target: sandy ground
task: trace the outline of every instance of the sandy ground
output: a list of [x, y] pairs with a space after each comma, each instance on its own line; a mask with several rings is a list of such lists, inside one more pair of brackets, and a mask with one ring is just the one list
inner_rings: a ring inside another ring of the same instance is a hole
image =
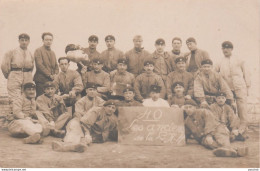
[[249, 134], [250, 138], [245, 142], [237, 142], [233, 143], [234, 146], [249, 145], [249, 155], [245, 157], [235, 158], [223, 158], [215, 157], [211, 151], [204, 148], [192, 140], [187, 145], [183, 147], [159, 146], [143, 146], [121, 145], [114, 142], [107, 142], [103, 144], [92, 144], [84, 153], [62, 152], [56, 152], [51, 150], [51, 142], [59, 138], [49, 137], [44, 139], [44, 143], [40, 145], [33, 145], [23, 144], [21, 139], [10, 137], [6, 129], [0, 129], [0, 167], [37, 168], [41, 167], [60, 168], [66, 167], [67, 168], [89, 167], [93, 168], [114, 167], [138, 167], [142, 168], [149, 167], [153, 168], [156, 167], [172, 167], [176, 168], [205, 167], [221, 168], [226, 167], [234, 167], [259, 168], [259, 127], [251, 127]]

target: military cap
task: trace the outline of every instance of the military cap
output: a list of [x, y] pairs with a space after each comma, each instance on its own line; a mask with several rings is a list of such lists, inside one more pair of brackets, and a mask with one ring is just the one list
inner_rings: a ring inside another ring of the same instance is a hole
[[92, 62], [95, 63], [99, 64], [103, 64], [103, 60], [99, 58], [94, 58]]
[[68, 44], [65, 49], [65, 51], [66, 55], [68, 51], [73, 51], [78, 49], [76, 45], [74, 44]]
[[182, 82], [174, 82], [173, 86], [172, 84], [172, 88], [173, 90], [176, 86], [180, 86], [184, 87], [184, 83]]
[[23, 85], [24, 89], [24, 90], [28, 88], [36, 88], [36, 85], [34, 83], [30, 82], [27, 83], [26, 83]]
[[154, 65], [154, 62], [151, 60], [147, 60], [144, 62], [144, 66], [151, 64]]
[[23, 33], [19, 35], [18, 38], [19, 40], [23, 38], [26, 39], [30, 40], [30, 36], [28, 34], [24, 33]]
[[155, 85], [151, 85], [150, 88], [150, 92], [153, 92], [160, 93], [161, 89], [161, 86]]
[[45, 82], [43, 86], [44, 88], [44, 89], [49, 87], [53, 87], [56, 88], [54, 83], [52, 81], [49, 81]]
[[92, 82], [88, 82], [86, 85], [86, 89], [91, 88], [97, 89], [97, 85], [96, 84]]
[[65, 59], [68, 60], [68, 64], [70, 61], [71, 60], [66, 57], [60, 57], [58, 60], [59, 64], [60, 62], [60, 61]]
[[213, 63], [211, 59], [206, 59], [202, 61], [201, 64], [201, 65], [208, 64], [213, 65]]
[[224, 92], [219, 92], [215, 95], [217, 96], [215, 97], [222, 96], [226, 97], [226, 93]]
[[115, 104], [114, 100], [109, 100], [105, 102], [103, 106], [115, 105], [116, 107], [116, 102]]
[[126, 87], [123, 91], [123, 93], [130, 91], [134, 92], [134, 88], [130, 86], [128, 87]]
[[127, 64], [127, 60], [124, 58], [119, 58], [117, 62], [119, 65], [119, 63], [126, 64]]
[[91, 35], [88, 39], [88, 41], [93, 41], [98, 42], [98, 37], [95, 35]]
[[224, 41], [222, 44], [222, 48], [232, 48], [233, 50], [233, 46], [232, 42], [228, 41]]
[[105, 41], [110, 40], [114, 40], [115, 42], [115, 37], [112, 35], [108, 35], [105, 37]]
[[177, 64], [179, 62], [186, 62], [186, 58], [183, 57], [179, 57], [175, 59], [175, 63]]
[[160, 38], [156, 40], [155, 43], [157, 45], [165, 45], [165, 40], [161, 38]]
[[189, 105], [198, 106], [196, 102], [194, 100], [190, 99], [189, 100], [185, 100], [184, 105]]
[[196, 42], [195, 38], [191, 37], [186, 40], [186, 44], [192, 42], [196, 43]]

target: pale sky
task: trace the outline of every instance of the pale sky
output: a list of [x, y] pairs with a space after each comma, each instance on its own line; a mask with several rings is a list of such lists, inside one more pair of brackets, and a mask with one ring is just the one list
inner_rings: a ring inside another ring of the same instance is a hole
[[[221, 43], [226, 40], [232, 41], [234, 45], [233, 55], [246, 59], [250, 67], [254, 82], [254, 89], [259, 93], [259, 57], [259, 0], [95, 0], [18, 0], [0, 0], [0, 61], [7, 51], [18, 46], [17, 36], [23, 32], [28, 33], [32, 39], [29, 48], [33, 54], [34, 50], [42, 45], [41, 34], [46, 31], [54, 33], [54, 40], [52, 49], [56, 52], [57, 58], [65, 55], [64, 49], [67, 44], [74, 43], [86, 47], [88, 37], [94, 33], [100, 38], [98, 50], [102, 52], [106, 48], [104, 40], [106, 35], [111, 34], [116, 37], [116, 47], [125, 52], [133, 47], [132, 39], [134, 35], [139, 34], [143, 36], [145, 49], [151, 52], [154, 52], [154, 43], [157, 38], [164, 38], [166, 41], [166, 51], [171, 50], [171, 41], [173, 37], [177, 36], [182, 38], [183, 42], [182, 52], [187, 52], [185, 41], [188, 37], [195, 37], [199, 48], [206, 50], [214, 61], [222, 56]], [[2, 73], [0, 79], [3, 79]]]

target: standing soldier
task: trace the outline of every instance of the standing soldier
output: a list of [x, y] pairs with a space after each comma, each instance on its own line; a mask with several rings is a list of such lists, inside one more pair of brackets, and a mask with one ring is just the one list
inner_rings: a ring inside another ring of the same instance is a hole
[[27, 48], [30, 42], [30, 38], [28, 34], [23, 33], [18, 36], [20, 47], [17, 48], [6, 53], [3, 59], [1, 66], [2, 71], [4, 76], [7, 80], [7, 88], [10, 102], [11, 102], [16, 98], [21, 96], [23, 90], [22, 85], [27, 82], [32, 82], [32, 71], [34, 67], [34, 59], [31, 53]]
[[54, 76], [59, 73], [59, 68], [57, 62], [56, 56], [54, 52], [54, 51], [51, 50], [51, 46], [53, 41], [53, 34], [48, 32], [42, 34], [43, 46], [37, 49], [36, 50], [34, 54], [36, 66], [36, 72], [34, 76], [34, 80], [36, 84], [36, 95], [37, 97], [43, 94], [44, 92], [44, 88], [43, 86], [45, 82], [54, 80]]
[[233, 45], [230, 41], [226, 41], [222, 43], [222, 50], [225, 57], [223, 58], [222, 59], [220, 63], [216, 65], [216, 71], [220, 73], [221, 77], [222, 76], [229, 86], [234, 95], [236, 101], [238, 112], [239, 117], [241, 121], [241, 123], [246, 129], [247, 125], [247, 102], [248, 90], [251, 84], [249, 75], [248, 68], [246, 68], [245, 63], [244, 61], [238, 58], [232, 56]]
[[167, 75], [171, 72], [173, 71], [173, 63], [172, 58], [171, 58], [169, 53], [164, 51], [165, 45], [165, 40], [160, 38], [156, 40], [155, 45], [156, 49], [154, 53], [152, 55], [152, 60], [154, 63], [154, 72], [159, 75], [160, 75], [164, 82], [165, 83], [166, 83]]
[[135, 75], [135, 77], [139, 75], [144, 71], [143, 69], [144, 65], [143, 65], [145, 60], [149, 58], [151, 58], [151, 54], [142, 47], [142, 45], [143, 41], [142, 36], [138, 35], [136, 36], [135, 36], [133, 40], [134, 46], [134, 48], [125, 53], [126, 58], [128, 62], [128, 72], [129, 72]]
[[[183, 58], [185, 54], [181, 52], [182, 42], [181, 38], [177, 37], [174, 37], [172, 40], [172, 48], [173, 48], [169, 53], [171, 56], [173, 62], [174, 62], [176, 58], [180, 57], [182, 56]], [[175, 63], [172, 65], [174, 66], [173, 70], [177, 69], [176, 68]]]
[[102, 52], [100, 56], [103, 61], [104, 61], [104, 65], [103, 70], [109, 73], [114, 70], [116, 69], [117, 65], [117, 61], [119, 58], [123, 58], [124, 56], [123, 52], [119, 50], [114, 47], [115, 43], [115, 37], [111, 35], [109, 35], [105, 37], [105, 41], [108, 49]]
[[201, 68], [201, 62], [206, 59], [209, 59], [209, 54], [205, 51], [197, 48], [197, 44], [195, 39], [192, 37], [191, 37], [186, 40], [186, 42], [187, 46], [190, 51], [190, 53], [185, 56], [187, 59], [187, 71], [192, 73], [194, 77], [195, 76], [196, 76], [198, 72], [199, 68]]

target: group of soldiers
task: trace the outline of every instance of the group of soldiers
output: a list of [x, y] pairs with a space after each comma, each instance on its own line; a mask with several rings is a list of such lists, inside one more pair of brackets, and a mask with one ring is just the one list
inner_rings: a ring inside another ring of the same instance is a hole
[[[132, 106], [163, 107], [183, 108], [184, 112], [186, 139], [192, 138], [198, 141], [201, 145], [214, 150], [215, 156], [229, 156], [234, 157], [247, 155], [248, 147], [234, 147], [229, 143], [236, 140], [245, 142], [247, 127], [247, 97], [250, 84], [249, 74], [244, 61], [232, 55], [233, 45], [230, 41], [223, 42], [221, 47], [224, 55], [218, 64], [213, 64], [207, 52], [198, 48], [196, 40], [191, 37], [186, 40], [186, 44], [190, 52], [185, 53], [181, 52], [182, 42], [181, 38], [176, 37], [172, 39], [172, 51], [168, 52], [165, 51], [166, 44], [164, 39], [160, 38], [155, 41], [155, 50], [152, 54], [145, 50], [142, 45], [143, 41], [142, 36], [138, 35], [133, 38], [134, 48], [125, 53], [115, 48], [116, 39], [112, 34], [105, 37], [107, 49], [100, 53], [96, 50], [99, 40], [95, 34], [88, 38], [89, 48], [84, 48], [70, 43], [65, 49], [66, 56], [57, 59], [51, 47], [53, 40], [53, 34], [45, 31], [42, 35], [43, 46], [35, 50], [34, 56], [28, 49], [30, 39], [29, 35], [24, 33], [18, 35], [19, 47], [6, 53], [2, 62], [1, 69], [7, 81], [7, 87], [12, 113], [9, 117], [10, 122], [8, 128], [11, 135], [15, 137], [24, 137], [23, 142], [29, 144], [42, 143], [44, 137], [50, 135], [62, 138], [62, 141], [53, 141], [52, 148], [56, 151], [68, 151], [83, 152], [90, 143], [100, 143], [110, 140], [117, 141], [117, 107]], [[78, 69], [74, 70], [69, 69], [70, 63], [77, 63]], [[36, 70], [33, 78], [32, 74], [35, 62]]]

